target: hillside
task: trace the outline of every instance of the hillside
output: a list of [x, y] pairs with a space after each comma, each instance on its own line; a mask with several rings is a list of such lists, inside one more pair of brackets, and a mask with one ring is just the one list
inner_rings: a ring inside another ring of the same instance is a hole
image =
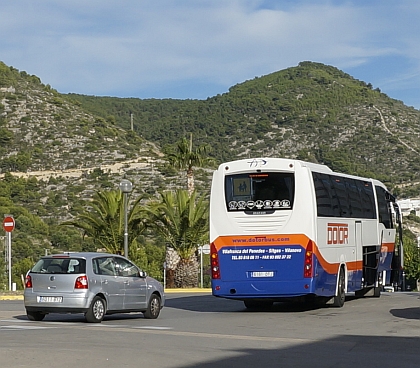
[[[193, 133], [195, 144], [208, 143], [217, 162], [243, 157], [260, 156], [296, 157], [301, 159], [324, 163], [339, 171], [378, 178], [402, 195], [417, 194], [420, 180], [420, 112], [388, 97], [367, 83], [357, 80], [334, 67], [312, 62], [302, 62], [298, 66], [247, 81], [230, 88], [229, 92], [203, 100], [164, 100], [85, 96], [72, 94], [62, 95], [49, 86], [43, 85], [39, 78], [0, 63], [0, 175], [6, 172], [20, 172], [19, 176], [36, 176], [40, 179], [48, 170], [56, 177], [85, 177], [97, 169], [95, 176], [107, 173], [116, 181], [131, 170], [136, 170], [134, 179], [143, 182], [143, 187], [164, 188], [168, 181], [176, 186], [180, 179], [164, 165], [161, 153], [189, 133]], [[208, 174], [203, 173], [203, 188], [208, 188]], [[134, 123], [132, 132], [130, 121], [131, 113]], [[119, 170], [111, 169], [119, 163]]]
[[163, 147], [172, 144], [189, 132], [193, 133], [197, 143], [209, 143], [213, 148], [213, 155], [220, 161], [253, 156], [271, 156], [294, 157], [329, 164], [334, 170], [379, 178], [392, 187], [401, 183], [413, 183], [420, 180], [420, 111], [406, 106], [401, 102], [390, 98], [367, 83], [355, 79], [334, 67], [312, 62], [302, 62], [297, 66], [233, 86], [228, 92], [205, 100], [147, 100], [75, 95], [67, 95], [71, 100], [79, 103], [84, 110], [115, 121], [119, 127], [130, 129], [130, 113], [134, 114], [134, 130], [143, 137]]
[[[50, 218], [61, 220], [74, 216], [77, 212], [85, 199], [89, 199], [94, 191], [100, 189], [116, 189], [120, 180], [125, 176], [133, 181], [135, 193], [147, 191], [151, 193], [169, 186], [179, 186], [183, 179], [175, 172], [166, 167], [162, 159], [163, 155], [156, 144], [145, 140], [136, 133], [118, 126], [112, 121], [94, 115], [47, 85], [42, 84], [38, 77], [19, 71], [0, 62], [0, 179], [10, 172], [13, 176], [29, 179], [32, 186], [36, 185], [36, 190], [32, 190], [30, 194], [20, 192], [26, 186], [24, 182], [15, 183], [16, 192], [11, 195], [15, 205], [22, 204], [31, 211], [45, 219]], [[4, 208], [0, 200], [0, 212]], [[3, 188], [0, 180], [0, 195]], [[6, 177], [6, 182], [13, 179]]]
[[[95, 191], [117, 189], [121, 178], [129, 178], [134, 184], [133, 197], [145, 192], [154, 195], [159, 191], [185, 186], [185, 175], [168, 166], [163, 155], [180, 139], [192, 133], [195, 146], [205, 143], [211, 146], [216, 163], [237, 158], [261, 156], [295, 157], [326, 164], [338, 171], [377, 178], [385, 182], [400, 198], [420, 196], [420, 112], [388, 97], [367, 83], [355, 79], [334, 67], [310, 62], [302, 62], [298, 66], [247, 81], [230, 88], [229, 92], [203, 100], [147, 100], [60, 94], [50, 86], [42, 84], [40, 78], [0, 63], [0, 214], [13, 214], [17, 221], [13, 236], [13, 272], [17, 280], [31, 266], [31, 262], [45, 252], [95, 250], [93, 242], [88, 239], [82, 242], [79, 231], [58, 224], [80, 214], [88, 205]], [[208, 195], [213, 167], [195, 170], [197, 190]], [[142, 244], [153, 243], [149, 253], [154, 260], [155, 245], [164, 246], [154, 237], [141, 239]], [[5, 281], [4, 264], [0, 261], [0, 290]], [[134, 119], [132, 131], [130, 115]]]
[[142, 139], [136, 134], [118, 127], [111, 122], [90, 114], [75, 104], [69, 102], [49, 86], [44, 86], [37, 77], [31, 76], [0, 64], [0, 135], [2, 145], [0, 151], [1, 156], [0, 167], [2, 171], [55, 170], [74, 168], [90, 168], [123, 160], [135, 158], [139, 156], [157, 156], [153, 151], [153, 146]]

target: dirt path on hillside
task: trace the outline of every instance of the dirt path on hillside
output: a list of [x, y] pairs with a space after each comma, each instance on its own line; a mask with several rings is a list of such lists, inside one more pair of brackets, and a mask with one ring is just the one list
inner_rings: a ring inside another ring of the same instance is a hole
[[[379, 113], [381, 121], [381, 123], [385, 131], [391, 135], [394, 136], [394, 135], [391, 130], [387, 127], [385, 120], [380, 109], [375, 106], [372, 107]], [[413, 152], [418, 153], [414, 148], [407, 144], [398, 137], [397, 136], [398, 141]]]
[[[114, 164], [106, 165], [101, 165], [97, 167], [91, 168], [70, 169], [64, 170], [49, 170], [39, 171], [17, 172], [10, 172], [11, 175], [24, 178], [34, 177], [40, 180], [47, 180], [51, 177], [55, 178], [60, 177], [72, 177], [76, 178], [80, 177], [84, 174], [89, 174], [95, 169], [100, 169], [105, 172], [112, 173], [110, 174], [120, 173], [124, 171], [132, 169], [141, 168], [152, 167], [155, 161], [150, 158], [146, 158], [147, 160], [145, 163], [143, 157], [141, 163], [137, 160], [131, 160], [119, 162]], [[4, 173], [0, 174], [0, 178], [4, 178]]]

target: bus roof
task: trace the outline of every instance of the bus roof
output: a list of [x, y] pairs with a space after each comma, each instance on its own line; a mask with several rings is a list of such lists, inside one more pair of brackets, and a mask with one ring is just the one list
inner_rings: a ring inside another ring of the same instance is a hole
[[368, 181], [372, 181], [374, 185], [380, 186], [387, 190], [386, 186], [381, 182], [377, 179], [362, 177], [354, 175], [337, 172], [334, 171], [326, 165], [299, 160], [286, 158], [256, 157], [258, 158], [251, 158], [229, 161], [231, 162], [226, 162], [219, 165], [218, 169], [222, 170], [227, 167], [233, 168], [242, 166], [242, 169], [246, 167], [250, 169], [263, 169], [267, 163], [274, 163], [274, 165], [270, 165], [271, 167], [276, 166], [276, 161], [280, 167], [285, 167], [292, 163], [294, 167], [298, 166], [302, 167], [306, 167], [312, 171], [316, 172], [329, 174], [341, 176], [356, 179]]

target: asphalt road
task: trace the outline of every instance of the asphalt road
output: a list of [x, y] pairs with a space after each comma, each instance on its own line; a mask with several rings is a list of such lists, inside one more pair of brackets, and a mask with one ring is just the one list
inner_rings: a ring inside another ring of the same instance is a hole
[[317, 309], [308, 308], [300, 304], [277, 304], [269, 311], [251, 312], [245, 309], [242, 302], [219, 299], [207, 293], [183, 294], [169, 294], [166, 306], [157, 320], [145, 320], [141, 314], [124, 314], [108, 316], [101, 324], [86, 324], [82, 315], [48, 315], [43, 322], [31, 322], [27, 320], [22, 301], [0, 301], [0, 367], [52, 367], [65, 366], [82, 368], [87, 367], [171, 367], [223, 368], [228, 367], [349, 367], [353, 368], [372, 367], [396, 367], [407, 368], [420, 366], [420, 293], [385, 293], [378, 299], [373, 298], [357, 299], [348, 298], [343, 308], [326, 307]]

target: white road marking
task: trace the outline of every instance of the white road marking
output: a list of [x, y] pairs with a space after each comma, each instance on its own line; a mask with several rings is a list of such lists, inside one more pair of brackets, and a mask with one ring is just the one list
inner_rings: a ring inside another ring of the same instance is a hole
[[9, 325], [7, 326], [0, 326], [0, 329], [4, 329], [11, 330], [9, 329], [16, 330], [30, 330], [43, 329], [47, 329], [52, 327], [42, 326], [36, 326], [24, 325], [26, 326], [18, 325]]
[[171, 327], [155, 326], [134, 326], [132, 327], [136, 329], [140, 329], [157, 330], [169, 330], [173, 329]]

